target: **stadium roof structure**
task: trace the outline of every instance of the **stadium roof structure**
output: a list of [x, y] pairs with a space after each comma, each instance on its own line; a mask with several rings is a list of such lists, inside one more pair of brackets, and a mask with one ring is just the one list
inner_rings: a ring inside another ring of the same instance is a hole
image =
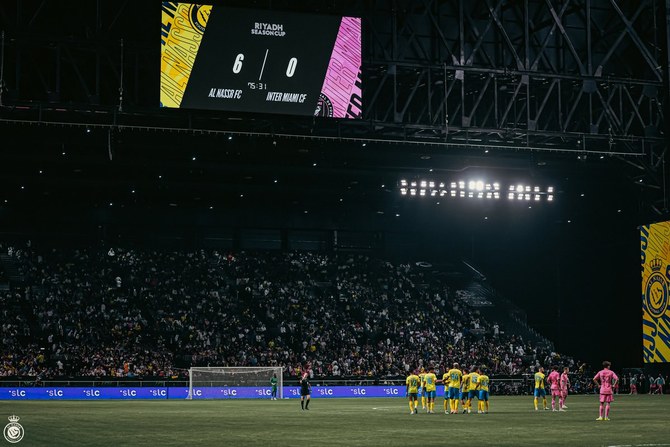
[[[334, 120], [260, 114], [160, 109], [158, 105], [160, 3], [99, 0], [88, 2], [19, 0], [0, 4], [2, 40], [0, 122], [3, 138], [3, 173], [0, 206], [32, 208], [39, 204], [57, 209], [87, 206], [95, 209], [184, 208], [205, 213], [224, 209], [240, 221], [265, 221], [266, 213], [297, 226], [325, 226], [358, 225], [381, 220], [390, 229], [426, 211], [426, 220], [449, 201], [428, 200], [411, 202], [399, 196], [398, 183], [401, 179], [474, 179], [551, 184], [558, 190], [549, 220], [562, 223], [604, 215], [625, 215], [631, 225], [668, 217], [666, 167], [668, 96], [668, 8], [666, 2], [601, 0], [449, 1], [215, 1], [225, 6], [360, 16], [363, 20], [363, 56], [364, 112], [361, 120]], [[470, 204], [447, 212], [483, 218], [498, 204], [487, 207]]]

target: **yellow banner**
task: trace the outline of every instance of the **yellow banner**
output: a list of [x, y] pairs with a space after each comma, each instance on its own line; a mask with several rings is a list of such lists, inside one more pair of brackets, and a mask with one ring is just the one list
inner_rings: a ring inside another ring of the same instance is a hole
[[668, 289], [670, 285], [670, 222], [663, 222], [640, 227], [641, 233], [642, 304], [643, 312], [643, 358], [645, 363], [662, 362], [670, 362], [670, 307], [668, 303]]
[[162, 2], [161, 50], [161, 65], [160, 98], [161, 106], [178, 108], [181, 103], [204, 33], [211, 11], [212, 6], [172, 2]]

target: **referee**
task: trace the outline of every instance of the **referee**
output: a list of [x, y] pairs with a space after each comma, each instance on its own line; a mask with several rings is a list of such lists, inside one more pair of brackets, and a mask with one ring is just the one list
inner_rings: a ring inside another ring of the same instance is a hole
[[309, 410], [309, 405], [311, 397], [311, 386], [308, 380], [308, 375], [304, 374], [300, 381], [300, 396], [301, 408], [304, 410]]

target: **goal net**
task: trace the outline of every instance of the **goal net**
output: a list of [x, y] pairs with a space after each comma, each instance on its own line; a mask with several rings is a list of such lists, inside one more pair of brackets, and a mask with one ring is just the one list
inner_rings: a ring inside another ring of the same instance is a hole
[[271, 398], [271, 380], [276, 374], [277, 384], [277, 399], [283, 399], [282, 367], [191, 367], [189, 371], [189, 387], [187, 399], [215, 399], [238, 398]]

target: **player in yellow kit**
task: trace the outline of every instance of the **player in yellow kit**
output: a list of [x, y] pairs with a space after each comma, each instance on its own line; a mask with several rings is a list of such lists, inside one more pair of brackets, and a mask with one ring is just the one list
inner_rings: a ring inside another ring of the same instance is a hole
[[461, 390], [460, 394], [461, 404], [463, 409], [463, 413], [467, 413], [467, 403], [469, 391], [470, 383], [470, 373], [468, 373], [466, 368], [464, 368], [463, 371], [461, 383]]
[[447, 399], [449, 403], [449, 414], [456, 414], [458, 411], [458, 403], [462, 378], [463, 374], [459, 367], [459, 363], [454, 363], [452, 369], [445, 373], [443, 379], [445, 382], [445, 414], [447, 414]]
[[479, 367], [478, 371], [479, 375], [478, 386], [478, 413], [488, 414], [489, 409], [489, 384], [490, 380], [483, 369]]
[[540, 366], [534, 376], [534, 407], [537, 412], [538, 408], [538, 401], [539, 397], [542, 397], [543, 404], [544, 410], [548, 410], [546, 397], [545, 386], [545, 381], [544, 368]]
[[435, 374], [435, 368], [431, 366], [429, 369], [429, 372], [424, 375], [424, 395], [426, 396], [427, 404], [427, 413], [434, 413], [434, 404], [436, 393], [436, 388], [437, 378]]
[[406, 379], [406, 393], [409, 401], [410, 413], [415, 414], [417, 413], [418, 401], [418, 390], [420, 386], [420, 378], [413, 371]]
[[479, 375], [478, 370], [474, 366], [472, 369], [473, 371], [468, 375], [470, 376], [469, 385], [467, 405], [467, 413], [471, 413], [472, 404], [471, 403], [474, 398], [478, 397], [478, 390], [477, 392], [478, 387]]
[[420, 379], [420, 387], [418, 392], [421, 397], [422, 407], [422, 409], [426, 410], [426, 401], [424, 385], [424, 381], [425, 371], [424, 367], [421, 367], [420, 372], [418, 375]]

